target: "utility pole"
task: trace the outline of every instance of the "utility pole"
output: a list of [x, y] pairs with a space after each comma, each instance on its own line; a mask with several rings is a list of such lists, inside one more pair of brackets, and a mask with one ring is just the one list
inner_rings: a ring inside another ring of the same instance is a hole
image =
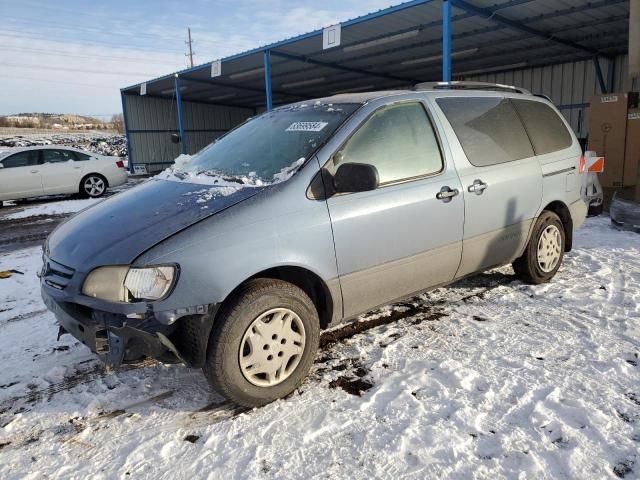
[[184, 43], [187, 44], [189, 48], [189, 53], [185, 53], [185, 56], [188, 56], [190, 60], [190, 66], [193, 67], [194, 65], [193, 60], [193, 56], [194, 54], [192, 50], [192, 44], [193, 42], [191, 36], [191, 31], [189, 26], [188, 29], [188, 39], [189, 40]]

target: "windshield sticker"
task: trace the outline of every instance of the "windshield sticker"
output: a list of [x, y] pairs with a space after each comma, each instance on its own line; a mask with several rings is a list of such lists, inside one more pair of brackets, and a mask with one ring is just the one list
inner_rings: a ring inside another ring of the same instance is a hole
[[295, 122], [290, 125], [285, 131], [302, 131], [315, 132], [319, 132], [325, 128], [329, 124], [326, 122], [317, 121], [315, 122]]

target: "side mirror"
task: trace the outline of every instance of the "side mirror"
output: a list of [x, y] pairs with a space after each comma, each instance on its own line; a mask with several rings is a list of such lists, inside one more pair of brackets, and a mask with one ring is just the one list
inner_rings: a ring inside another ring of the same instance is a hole
[[181, 142], [181, 138], [179, 134], [175, 134], [175, 133], [171, 135], [171, 142], [175, 144], [177, 144]]
[[4, 166], [1, 162], [0, 164], [0, 169], [3, 169], [4, 167]]
[[368, 164], [354, 163], [345, 163], [339, 166], [333, 178], [333, 182], [336, 193], [346, 193], [361, 192], [375, 190], [379, 184], [379, 175], [376, 167]]

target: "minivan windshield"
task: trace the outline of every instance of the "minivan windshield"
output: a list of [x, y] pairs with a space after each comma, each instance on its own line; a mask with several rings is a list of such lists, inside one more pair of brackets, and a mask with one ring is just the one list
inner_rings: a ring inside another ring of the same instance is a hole
[[248, 121], [211, 144], [192, 157], [188, 163], [174, 166], [173, 175], [189, 181], [189, 177], [205, 175], [235, 179], [240, 183], [248, 183], [256, 185], [273, 183], [285, 180], [322, 144], [326, 141], [347, 118], [358, 108], [359, 104], [332, 104], [316, 102], [307, 104], [299, 104], [278, 108]]

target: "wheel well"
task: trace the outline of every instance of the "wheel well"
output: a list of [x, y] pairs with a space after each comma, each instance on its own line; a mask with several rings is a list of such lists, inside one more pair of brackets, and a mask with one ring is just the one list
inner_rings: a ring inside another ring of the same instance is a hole
[[325, 282], [316, 274], [302, 267], [290, 266], [282, 266], [264, 270], [255, 274], [236, 287], [226, 298], [232, 298], [236, 291], [249, 280], [257, 278], [268, 278], [279, 279], [291, 283], [301, 289], [308, 295], [315, 305], [320, 321], [320, 326], [322, 329], [327, 328], [331, 321], [333, 313], [333, 302], [331, 294]]
[[563, 224], [565, 232], [565, 251], [567, 252], [571, 251], [572, 247], [573, 235], [573, 223], [570, 211], [564, 203], [560, 201], [555, 201], [548, 204], [543, 210], [546, 211], [550, 211], [557, 214], [560, 218]]

